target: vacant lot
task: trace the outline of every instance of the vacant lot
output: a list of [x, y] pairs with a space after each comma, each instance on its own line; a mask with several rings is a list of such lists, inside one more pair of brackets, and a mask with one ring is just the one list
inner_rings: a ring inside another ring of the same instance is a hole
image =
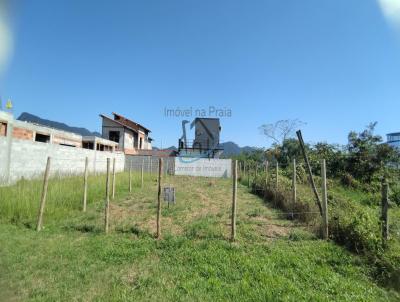
[[104, 176], [91, 176], [89, 180], [89, 202], [87, 213], [80, 211], [82, 193], [81, 178], [72, 177], [60, 180], [55, 179], [50, 182], [48, 205], [45, 215], [43, 232], [37, 233], [34, 228], [40, 195], [40, 182], [24, 181], [11, 188], [0, 188], [0, 220], [0, 300], [62, 301], [174, 300], [237, 300], [290, 301], [307, 300], [378, 301], [399, 300], [400, 296], [394, 292], [381, 288], [372, 281], [368, 264], [362, 258], [353, 255], [335, 244], [316, 239], [312, 232], [313, 225], [303, 225], [286, 220], [284, 216], [272, 209], [259, 198], [249, 193], [246, 187], [239, 185], [238, 204], [238, 240], [234, 243], [229, 242], [231, 201], [231, 181], [168, 176], [164, 181], [175, 186], [177, 191], [177, 204], [169, 207], [163, 203], [162, 216], [162, 240], [154, 240], [156, 211], [157, 183], [155, 175], [146, 175], [144, 189], [140, 188], [139, 175], [134, 175], [133, 192], [128, 193], [128, 174], [118, 174], [117, 179], [117, 195], [111, 206], [111, 231], [107, 236], [103, 232]]

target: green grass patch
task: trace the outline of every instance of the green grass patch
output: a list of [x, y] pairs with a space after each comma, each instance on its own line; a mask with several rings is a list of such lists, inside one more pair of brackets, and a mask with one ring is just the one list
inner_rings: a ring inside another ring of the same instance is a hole
[[[39, 203], [41, 181], [19, 183], [12, 187], [0, 189], [4, 203], [0, 205], [0, 284], [1, 300], [9, 301], [235, 301], [398, 301], [400, 297], [397, 292], [381, 287], [373, 279], [375, 267], [371, 265], [365, 257], [360, 257], [333, 243], [320, 240], [308, 229], [307, 225], [283, 219], [277, 211], [267, 206], [262, 199], [250, 193], [246, 187], [239, 185], [238, 192], [237, 242], [229, 242], [230, 226], [231, 184], [229, 180], [213, 180], [205, 178], [175, 177], [168, 176], [164, 182], [175, 186], [177, 191], [177, 204], [169, 207], [163, 202], [162, 215], [162, 240], [154, 239], [155, 227], [157, 185], [155, 175], [147, 175], [144, 189], [140, 188], [138, 174], [135, 179], [133, 193], [128, 193], [128, 174], [122, 173], [117, 175], [117, 198], [111, 202], [111, 232], [106, 236], [103, 231], [104, 195], [104, 175], [92, 176], [87, 213], [81, 212], [81, 178], [54, 179], [50, 182], [48, 205], [45, 212], [45, 229], [39, 233], [26, 226], [26, 222], [34, 224]], [[29, 196], [28, 192], [37, 192]]]

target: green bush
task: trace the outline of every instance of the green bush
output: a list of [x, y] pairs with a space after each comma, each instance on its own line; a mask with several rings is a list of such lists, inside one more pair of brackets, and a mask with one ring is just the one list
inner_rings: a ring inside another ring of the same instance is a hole
[[399, 206], [400, 206], [400, 185], [396, 185], [396, 186], [391, 187], [390, 197], [390, 201], [391, 201]]
[[[368, 184], [361, 183], [349, 174], [344, 174], [340, 180], [328, 180], [329, 231], [330, 239], [352, 251], [365, 256], [369, 262], [374, 264], [372, 275], [384, 285], [395, 288], [400, 275], [400, 243], [398, 236], [400, 228], [399, 221], [399, 212], [392, 208], [390, 212], [390, 226], [391, 238], [386, 248], [383, 247], [382, 241], [380, 219], [380, 201], [381, 197], [379, 177], [375, 178]], [[294, 219], [308, 223], [312, 221], [319, 223], [320, 219], [319, 214], [308, 214], [318, 212], [312, 193], [307, 182], [302, 184], [298, 180], [298, 199], [294, 206], [292, 202], [291, 184], [292, 170], [290, 166], [280, 171], [279, 184], [279, 190], [275, 191], [275, 174], [270, 175], [269, 184], [265, 186], [265, 175], [260, 175], [251, 181], [251, 189], [253, 193], [262, 197], [274, 206], [284, 212], [304, 213], [294, 215]], [[400, 196], [400, 186], [391, 183], [391, 200], [398, 204]], [[317, 175], [314, 180], [318, 189], [321, 185], [321, 178]], [[299, 236], [295, 234], [290, 236], [290, 240], [299, 240]], [[293, 218], [289, 214], [287, 218]], [[243, 184], [247, 184], [247, 179]]]

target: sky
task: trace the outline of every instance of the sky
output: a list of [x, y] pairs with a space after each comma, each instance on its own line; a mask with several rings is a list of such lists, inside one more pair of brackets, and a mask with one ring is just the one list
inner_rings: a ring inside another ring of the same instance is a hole
[[[0, 1], [0, 95], [4, 104], [7, 99], [12, 98], [16, 117], [23, 112], [95, 131], [102, 129], [99, 114], [119, 113], [138, 122], [151, 129], [155, 147], [177, 145], [183, 119], [193, 120], [200, 111], [208, 117], [221, 117], [221, 141], [233, 141], [241, 145], [265, 147], [271, 143], [260, 133], [259, 126], [285, 119], [299, 119], [307, 124], [302, 127], [304, 139], [308, 142], [324, 141], [345, 144], [349, 130], [361, 131], [370, 122], [377, 121], [377, 133], [382, 135], [400, 130], [400, 0], [242, 0], [198, 0], [94, 1], [90, 0], [46, 1]], [[174, 110], [177, 116], [166, 116], [166, 110]], [[188, 109], [189, 117], [182, 117], [179, 113]]]

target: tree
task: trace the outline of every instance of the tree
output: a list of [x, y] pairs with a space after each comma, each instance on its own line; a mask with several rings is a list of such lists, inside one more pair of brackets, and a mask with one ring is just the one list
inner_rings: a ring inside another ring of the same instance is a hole
[[242, 162], [246, 162], [248, 164], [253, 165], [264, 162], [265, 158], [265, 153], [264, 149], [258, 148], [250, 151], [243, 151], [239, 154], [235, 156], [232, 157], [232, 158]]
[[268, 124], [264, 124], [259, 127], [259, 131], [267, 137], [267, 139], [272, 141], [272, 149], [268, 149], [266, 154], [267, 158], [272, 157], [279, 161], [280, 157], [280, 149], [284, 144], [285, 140], [286, 141], [294, 135], [295, 131], [302, 127], [305, 123], [297, 119], [292, 120], [280, 120], [274, 123]]
[[310, 160], [313, 170], [316, 174], [320, 174], [320, 160], [325, 158], [326, 162], [326, 171], [328, 177], [339, 177], [344, 173], [346, 165], [346, 157], [343, 149], [340, 145], [330, 144], [323, 142], [319, 142], [313, 146], [310, 152]]
[[[284, 140], [281, 145], [274, 144], [272, 148], [266, 150], [266, 158], [270, 161], [277, 159], [281, 166], [284, 167], [291, 165], [293, 159], [296, 159], [297, 162], [300, 162], [303, 158], [301, 149], [299, 143], [297, 139], [291, 138], [287, 138], [289, 139]], [[309, 145], [306, 145], [306, 148], [309, 149]]]
[[259, 127], [259, 129], [268, 139], [272, 140], [273, 144], [282, 145], [284, 141], [294, 135], [295, 131], [305, 125], [305, 123], [297, 119], [292, 120], [280, 120], [274, 123], [270, 124], [264, 124]]
[[369, 182], [375, 174], [390, 163], [395, 157], [396, 152], [393, 148], [386, 144], [382, 144], [382, 137], [373, 133], [378, 122], [374, 122], [369, 124], [364, 131], [357, 133], [353, 131], [349, 133], [347, 149], [349, 153], [349, 156], [347, 160], [347, 171], [356, 178], [362, 181]]

